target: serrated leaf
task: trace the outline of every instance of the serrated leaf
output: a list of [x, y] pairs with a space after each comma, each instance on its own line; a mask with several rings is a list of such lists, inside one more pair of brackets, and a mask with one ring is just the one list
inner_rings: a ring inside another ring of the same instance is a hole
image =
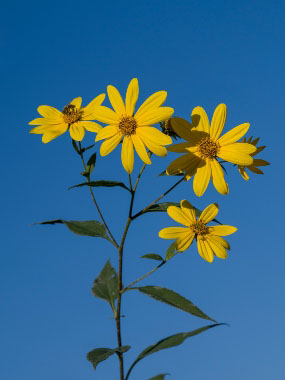
[[97, 365], [101, 362], [105, 360], [115, 353], [123, 353], [127, 351], [132, 347], [129, 346], [121, 346], [123, 347], [113, 349], [107, 348], [97, 348], [91, 351], [87, 354], [87, 360], [91, 362], [95, 370], [96, 370]]
[[145, 294], [154, 299], [184, 311], [188, 313], [197, 317], [216, 322], [216, 321], [208, 316], [204, 313], [196, 306], [189, 300], [175, 292], [169, 289], [158, 286], [145, 286], [141, 287], [136, 287], [132, 289], [138, 289], [141, 293]]
[[99, 275], [95, 280], [92, 288], [92, 292], [94, 296], [102, 299], [107, 301], [111, 306], [114, 311], [114, 303], [118, 296], [118, 276], [115, 270], [110, 263], [110, 261], [108, 260]]
[[42, 222], [37, 224], [63, 224], [67, 226], [69, 230], [76, 234], [83, 236], [98, 237], [104, 238], [111, 242], [112, 242], [109, 238], [107, 234], [106, 229], [104, 225], [98, 221], [93, 220], [87, 221], [68, 221], [60, 219], [48, 221]]
[[166, 252], [165, 260], [167, 261], [178, 253], [176, 250], [176, 242], [173, 242], [168, 248]]
[[170, 374], [166, 373], [162, 373], [164, 374], [159, 374], [149, 379], [150, 380], [165, 380], [165, 376]]
[[222, 325], [223, 324], [212, 324], [192, 331], [190, 332], [181, 333], [173, 335], [163, 339], [156, 343], [148, 347], [142, 351], [131, 366], [128, 372], [125, 380], [127, 380], [132, 370], [137, 363], [146, 357], [159, 351], [177, 346], [183, 343], [187, 338], [192, 337], [201, 333], [207, 330], [217, 326]]
[[126, 185], [124, 183], [115, 181], [110, 181], [101, 180], [97, 181], [93, 181], [87, 182], [72, 186], [68, 189], [85, 186], [98, 187], [114, 187], [118, 186], [130, 191]]
[[140, 257], [143, 258], [151, 259], [159, 261], [164, 261], [164, 260], [160, 255], [152, 253], [148, 254], [146, 254]]

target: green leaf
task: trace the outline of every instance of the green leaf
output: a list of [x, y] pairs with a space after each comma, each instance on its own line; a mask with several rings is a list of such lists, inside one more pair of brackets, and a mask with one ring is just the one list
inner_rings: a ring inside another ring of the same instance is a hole
[[84, 236], [97, 237], [101, 237], [106, 239], [112, 242], [109, 238], [107, 234], [106, 229], [104, 225], [98, 221], [93, 220], [87, 221], [68, 221], [60, 219], [48, 221], [42, 222], [37, 224], [65, 224], [68, 228], [71, 231], [76, 234]]
[[166, 170], [162, 172], [158, 175], [161, 176], [184, 176], [184, 173], [172, 174], [170, 175], [166, 173]]
[[129, 189], [124, 183], [115, 181], [111, 181], [99, 180], [100, 181], [95, 181], [87, 182], [72, 186], [68, 189], [85, 186], [98, 187], [113, 187], [118, 186], [130, 191]]
[[107, 348], [98, 348], [91, 351], [87, 354], [87, 360], [91, 362], [95, 370], [96, 370], [97, 365], [101, 362], [105, 360], [115, 353], [123, 353], [127, 351], [132, 347], [129, 346], [121, 346], [123, 347], [113, 349]]
[[87, 163], [86, 168], [86, 170], [90, 175], [94, 169], [96, 162], [96, 156], [97, 158], [96, 152], [92, 154]]
[[181, 333], [173, 335], [161, 340], [158, 342], [148, 347], [142, 351], [131, 366], [128, 372], [125, 380], [127, 380], [132, 370], [137, 363], [144, 358], [161, 350], [174, 347], [179, 345], [183, 343], [187, 338], [192, 337], [216, 326], [223, 325], [221, 324], [212, 324], [192, 331], [190, 332]]
[[172, 306], [184, 311], [190, 314], [198, 317], [216, 322], [216, 321], [208, 316], [204, 313], [196, 306], [189, 300], [175, 292], [166, 288], [161, 287], [157, 286], [145, 286], [141, 287], [136, 287], [132, 289], [138, 289], [140, 292], [145, 294], [154, 299]]
[[153, 259], [153, 260], [164, 261], [164, 260], [160, 255], [152, 253], [148, 254], [146, 254], [140, 257], [142, 258]]
[[96, 145], [94, 144], [91, 145], [81, 149], [81, 153], [83, 153], [88, 150], [94, 147]]
[[80, 154], [80, 151], [78, 147], [76, 142], [74, 142], [76, 141], [72, 139], [72, 143], [73, 147], [78, 154]]
[[167, 261], [177, 254], [178, 252], [176, 250], [176, 241], [172, 243], [168, 248], [166, 252], [165, 260]]
[[110, 263], [110, 261], [108, 260], [99, 275], [95, 280], [92, 288], [92, 292], [94, 296], [102, 299], [107, 301], [111, 306], [114, 311], [114, 302], [118, 296], [118, 276], [115, 270]]
[[165, 212], [169, 206], [175, 206], [180, 207], [180, 204], [176, 202], [165, 202], [161, 203], [158, 203], [154, 205], [153, 205], [148, 209], [144, 212]]
[[159, 374], [149, 379], [150, 380], [165, 380], [165, 376], [170, 374], [166, 373], [162, 373], [164, 374]]

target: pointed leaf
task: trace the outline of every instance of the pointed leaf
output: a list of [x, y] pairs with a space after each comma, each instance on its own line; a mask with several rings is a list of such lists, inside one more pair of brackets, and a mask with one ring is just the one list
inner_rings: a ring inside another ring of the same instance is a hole
[[165, 380], [165, 376], [170, 374], [166, 373], [162, 373], [164, 374], [159, 374], [149, 379], [150, 380]]
[[118, 294], [118, 276], [115, 270], [110, 263], [110, 261], [108, 260], [99, 275], [95, 280], [92, 288], [92, 292], [94, 296], [102, 299], [108, 301], [111, 306], [114, 311], [114, 302], [117, 298]]
[[153, 259], [153, 260], [164, 261], [164, 260], [160, 255], [152, 253], [148, 254], [146, 254], [140, 257], [142, 258]]
[[179, 345], [183, 343], [187, 338], [192, 337], [216, 326], [223, 325], [221, 324], [212, 324], [192, 331], [190, 332], [181, 333], [173, 335], [161, 340], [158, 342], [148, 347], [142, 351], [131, 366], [128, 372], [125, 380], [127, 380], [128, 379], [131, 372], [135, 365], [141, 360], [148, 356], [161, 350], [174, 347]]
[[92, 154], [87, 163], [86, 168], [86, 172], [90, 174], [91, 174], [94, 169], [96, 162], [96, 152], [93, 154]]
[[171, 174], [167, 174], [166, 171], [166, 170], [162, 172], [158, 175], [161, 176], [184, 176], [184, 173]]
[[98, 187], [113, 187], [118, 186], [130, 191], [126, 185], [124, 183], [115, 181], [110, 181], [101, 180], [97, 181], [92, 181], [79, 184], [72, 186], [68, 189], [85, 186]]
[[144, 212], [165, 212], [169, 206], [175, 206], [180, 207], [180, 204], [176, 202], [164, 202], [162, 203], [158, 203], [153, 205], [148, 209]]
[[101, 237], [106, 239], [112, 242], [109, 238], [107, 234], [106, 229], [104, 225], [98, 221], [93, 220], [87, 221], [68, 221], [60, 219], [48, 221], [42, 222], [37, 224], [65, 224], [69, 229], [71, 231], [76, 234], [84, 236], [97, 237]]
[[190, 301], [177, 293], [169, 289], [157, 286], [145, 286], [141, 287], [136, 287], [132, 289], [138, 289], [140, 292], [145, 294], [154, 299], [172, 306], [182, 310], [190, 314], [198, 317], [216, 322], [215, 320], [209, 317]]
[[78, 147], [76, 142], [74, 142], [76, 141], [72, 139], [72, 143], [73, 147], [78, 154], [80, 155], [80, 151]]
[[176, 250], [176, 242], [174, 241], [168, 248], [166, 252], [165, 260], [167, 261], [178, 253]]
[[129, 346], [121, 346], [123, 347], [113, 349], [105, 348], [98, 348], [91, 351], [87, 354], [87, 360], [91, 362], [95, 370], [96, 370], [97, 365], [101, 362], [105, 360], [115, 353], [123, 353], [127, 351], [132, 347]]

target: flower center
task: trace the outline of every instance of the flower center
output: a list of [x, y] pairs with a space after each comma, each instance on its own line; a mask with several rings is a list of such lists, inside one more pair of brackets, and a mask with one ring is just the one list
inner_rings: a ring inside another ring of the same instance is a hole
[[75, 105], [71, 104], [69, 104], [64, 107], [62, 112], [64, 121], [66, 123], [71, 124], [81, 119], [82, 113], [82, 111], [78, 110]]
[[212, 159], [214, 159], [216, 156], [218, 152], [219, 148], [218, 144], [212, 140], [208, 137], [204, 137], [200, 142], [198, 146], [198, 151], [203, 159], [207, 158]]
[[195, 234], [198, 235], [205, 235], [207, 232], [207, 228], [205, 224], [201, 221], [199, 220], [190, 225], [190, 227]]
[[131, 135], [135, 133], [137, 127], [137, 123], [134, 117], [126, 115], [123, 115], [121, 119], [118, 126], [121, 132], [125, 135]]

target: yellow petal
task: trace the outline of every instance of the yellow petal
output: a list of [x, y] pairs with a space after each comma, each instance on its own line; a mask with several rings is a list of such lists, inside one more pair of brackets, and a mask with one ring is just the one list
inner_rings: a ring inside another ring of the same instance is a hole
[[175, 239], [183, 235], [188, 231], [186, 228], [182, 227], [168, 227], [159, 231], [159, 237], [166, 239]]
[[185, 167], [185, 177], [188, 181], [197, 171], [197, 168], [202, 164], [200, 163], [204, 161], [199, 157], [195, 155], [194, 154], [191, 158], [191, 161], [188, 162], [188, 166]]
[[250, 178], [246, 171], [245, 172], [245, 167], [243, 166], [238, 166], [238, 169], [240, 173], [243, 178], [243, 179], [248, 180]]
[[214, 255], [213, 257], [213, 252], [211, 248], [206, 240], [200, 236], [198, 236], [197, 239], [197, 243], [198, 251], [201, 257], [205, 260], [211, 263], [213, 261]]
[[74, 99], [68, 104], [71, 104], [75, 106], [78, 111], [81, 107], [82, 102], [82, 98], [80, 97], [78, 97]]
[[193, 187], [194, 191], [197, 196], [202, 196], [206, 190], [209, 183], [210, 178], [211, 174], [211, 166], [208, 159], [204, 163], [204, 165], [197, 168], [197, 171], [194, 177], [193, 183]]
[[[192, 135], [191, 133], [192, 125], [187, 121], [182, 118], [178, 117], [175, 117], [171, 118], [171, 126], [178, 136], [190, 142], [192, 142]], [[199, 142], [198, 140], [197, 144]]]
[[208, 229], [209, 233], [213, 235], [224, 236], [226, 236], [231, 234], [237, 231], [237, 228], [232, 226], [226, 225], [219, 225], [215, 226], [209, 226]]
[[137, 128], [136, 133], [141, 139], [146, 147], [152, 152], [157, 155], [162, 157], [167, 155], [167, 151], [165, 147], [162, 146], [157, 144], [147, 137], [140, 132], [141, 128]]
[[136, 113], [136, 115], [135, 116], [139, 118], [153, 110], [156, 109], [161, 106], [164, 102], [167, 96], [167, 92], [165, 91], [158, 91], [145, 100], [145, 101], [140, 107]]
[[174, 109], [170, 107], [160, 107], [143, 114], [138, 116], [136, 113], [135, 118], [140, 126], [146, 126], [158, 123], [167, 119], [170, 118], [174, 111]]
[[29, 122], [29, 125], [54, 125], [61, 124], [62, 119], [55, 119], [41, 118], [37, 118]]
[[186, 215], [187, 219], [190, 221], [190, 225], [191, 224], [195, 222], [196, 222], [196, 215], [195, 208], [186, 200], [181, 200], [180, 204], [182, 212]]
[[138, 135], [137, 134], [133, 134], [132, 136], [131, 134], [132, 141], [134, 145], [134, 147], [137, 153], [143, 162], [147, 164], [151, 164], [151, 161], [148, 155], [144, 145], [142, 141]]
[[94, 111], [93, 117], [94, 119], [107, 124], [118, 124], [119, 122], [120, 115], [117, 115], [114, 111], [107, 107], [103, 106], [98, 106]]
[[209, 134], [210, 130], [210, 127], [208, 118], [207, 114], [203, 108], [198, 106], [194, 108], [191, 115], [192, 117], [192, 123], [193, 127], [197, 130], [202, 131], [208, 134]]
[[126, 93], [126, 97], [125, 101], [126, 105], [126, 114], [129, 115], [133, 115], [134, 113], [135, 106], [138, 98], [139, 92], [139, 87], [137, 78], [133, 78], [130, 82]]
[[132, 140], [130, 136], [125, 136], [122, 144], [122, 148], [121, 155], [122, 163], [124, 168], [129, 174], [132, 172], [134, 164], [134, 150]]
[[199, 220], [203, 222], [205, 224], [209, 223], [209, 222], [215, 218], [219, 210], [218, 204], [214, 203], [212, 204], [211, 204], [204, 209], [199, 218]]
[[121, 134], [118, 127], [115, 125], [110, 125], [103, 128], [98, 132], [95, 140], [96, 142], [101, 140], [104, 139], [112, 137], [117, 134]]
[[43, 125], [32, 128], [29, 132], [30, 133], [35, 134], [39, 134], [48, 133], [61, 132], [63, 133], [67, 131], [68, 125], [64, 123], [60, 123], [62, 124], [52, 125]]
[[157, 129], [153, 127], [138, 127], [139, 129], [140, 135], [142, 135], [151, 140], [155, 143], [159, 145], [168, 145], [172, 143], [172, 141], [171, 137], [166, 135]]
[[51, 119], [60, 119], [60, 121], [62, 117], [62, 113], [58, 110], [55, 108], [50, 106], [42, 105], [37, 108], [38, 112], [44, 117]]
[[213, 235], [211, 235], [207, 234], [206, 238], [209, 239], [217, 244], [218, 244], [225, 248], [225, 249], [230, 250], [230, 246], [228, 242], [226, 240], [219, 236]]
[[167, 208], [167, 212], [169, 216], [170, 217], [177, 222], [184, 225], [189, 227], [193, 222], [193, 220], [189, 218], [188, 218], [187, 214], [182, 211], [179, 207], [174, 206], [170, 206]]
[[100, 94], [91, 101], [86, 107], [82, 108], [83, 114], [81, 120], [92, 120], [93, 118], [93, 114], [95, 111], [97, 107], [101, 105], [105, 98], [105, 94]]
[[59, 136], [63, 134], [64, 133], [66, 132], [63, 130], [56, 130], [58, 131], [53, 131], [45, 132], [42, 137], [42, 141], [43, 143], [47, 143]]
[[209, 245], [216, 256], [222, 259], [226, 259], [228, 255], [228, 254], [225, 248], [221, 245], [215, 241], [211, 239], [211, 236], [207, 235], [206, 240]]
[[232, 129], [226, 133], [220, 138], [218, 140], [219, 145], [222, 146], [228, 145], [233, 143], [239, 140], [248, 130], [250, 126], [250, 124], [248, 123], [244, 123]]
[[114, 109], [117, 114], [121, 114], [122, 115], [126, 113], [125, 106], [122, 98], [119, 92], [114, 86], [110, 85], [108, 87], [107, 85], [107, 90], [110, 102]]
[[107, 139], [101, 144], [100, 149], [100, 154], [101, 156], [105, 156], [107, 155], [115, 149], [120, 142], [122, 138], [122, 136], [121, 134], [117, 134]]
[[184, 142], [186, 143], [174, 144], [168, 147], [167, 148], [168, 151], [178, 153], [187, 153], [186, 147], [187, 148], [189, 147], [189, 143], [188, 142]]
[[102, 126], [97, 123], [89, 121], [79, 121], [78, 124], [85, 128], [88, 131], [98, 133], [102, 128]]
[[254, 159], [253, 161], [253, 165], [256, 166], [265, 166], [270, 165], [270, 163], [262, 159]]
[[167, 174], [172, 175], [176, 174], [181, 173], [187, 169], [189, 171], [191, 168], [194, 173], [198, 167], [204, 163], [204, 161], [203, 160], [192, 153], [189, 152], [181, 157], [179, 157], [172, 162], [168, 167], [167, 170]]
[[210, 161], [211, 165], [212, 174], [212, 178], [213, 184], [217, 191], [221, 194], [225, 195], [229, 193], [229, 189], [228, 185], [225, 181], [224, 177], [224, 173], [222, 168], [218, 161], [215, 159], [214, 159]]
[[176, 241], [176, 250], [180, 252], [187, 250], [192, 243], [195, 236], [195, 235], [193, 232], [185, 233], [185, 234], [180, 236]]
[[73, 140], [80, 141], [84, 138], [85, 132], [84, 128], [78, 123], [72, 123], [69, 130], [70, 132], [70, 136], [71, 136]]
[[214, 112], [211, 125], [210, 132], [210, 137], [214, 140], [216, 141], [219, 137], [223, 130], [226, 121], [227, 113], [227, 109], [225, 104], [222, 104], [218, 105]]
[[250, 153], [253, 153], [255, 148], [253, 145], [245, 143], [234, 143], [229, 145], [223, 146], [219, 149], [217, 156], [223, 160], [230, 162], [234, 164], [245, 166], [250, 165], [253, 163], [253, 159], [250, 155]]

